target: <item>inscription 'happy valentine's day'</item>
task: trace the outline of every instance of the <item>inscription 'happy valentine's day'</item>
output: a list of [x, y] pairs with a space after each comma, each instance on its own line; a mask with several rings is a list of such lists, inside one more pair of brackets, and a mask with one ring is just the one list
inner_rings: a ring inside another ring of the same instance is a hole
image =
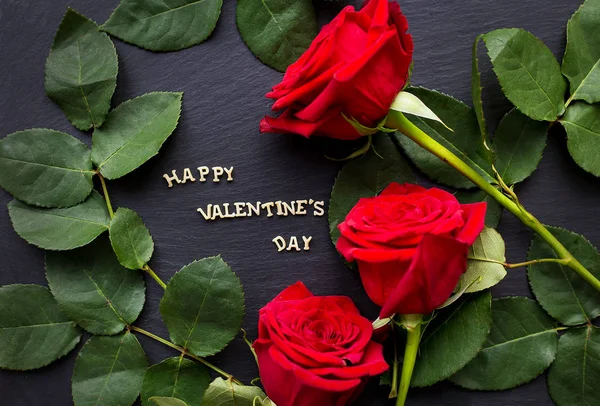
[[[314, 216], [323, 216], [325, 212], [325, 202], [321, 200], [309, 199], [299, 199], [291, 201], [272, 201], [238, 202], [215, 204], [208, 204], [203, 207], [196, 209], [206, 221], [214, 221], [218, 219], [225, 219], [262, 216], [270, 217], [279, 216], [283, 217], [292, 216], [302, 216], [310, 214]], [[176, 185], [199, 182], [200, 183], [211, 182], [215, 183], [226, 182], [233, 182], [234, 167], [225, 167], [217, 166], [213, 167], [201, 166], [193, 170], [189, 168], [183, 168], [180, 176], [177, 170], [173, 169], [170, 174], [163, 175], [169, 189]], [[277, 236], [271, 240], [279, 251], [309, 251], [312, 236], [301, 236], [301, 240], [296, 236], [292, 236], [287, 240], [281, 236]]]

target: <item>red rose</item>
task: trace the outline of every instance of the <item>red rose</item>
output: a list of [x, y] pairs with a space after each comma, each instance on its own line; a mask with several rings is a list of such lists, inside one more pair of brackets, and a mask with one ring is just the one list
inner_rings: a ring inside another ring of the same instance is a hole
[[359, 394], [369, 377], [378, 375], [389, 369], [382, 355], [382, 345], [371, 341], [372, 325], [366, 318], [362, 317], [350, 298], [339, 296], [314, 296], [300, 281], [283, 291], [260, 311], [259, 324], [259, 336], [253, 345], [258, 357], [261, 381], [268, 396], [278, 406], [344, 406]]
[[416, 185], [391, 183], [379, 196], [361, 199], [338, 227], [341, 233], [337, 246], [338, 251], [349, 261], [356, 261], [364, 287], [371, 300], [383, 308], [379, 317], [388, 317], [394, 314], [429, 314], [447, 300], [456, 286], [461, 275], [466, 270], [468, 250], [484, 227], [486, 203], [460, 204], [452, 194], [436, 188], [426, 189]]
[[397, 3], [386, 0], [366, 0], [361, 11], [355, 11], [352, 6], [345, 7], [334, 20], [323, 28], [306, 52], [293, 64], [288, 67], [282, 82], [274, 87], [266, 96], [276, 100], [272, 110], [286, 109], [278, 118], [266, 117], [260, 123], [260, 132], [295, 133], [306, 137], [317, 135], [343, 139], [355, 139], [361, 136], [343, 117], [342, 113], [357, 120], [363, 125], [374, 127], [387, 115], [392, 102], [407, 82], [413, 49], [412, 37], [407, 32], [408, 24]]

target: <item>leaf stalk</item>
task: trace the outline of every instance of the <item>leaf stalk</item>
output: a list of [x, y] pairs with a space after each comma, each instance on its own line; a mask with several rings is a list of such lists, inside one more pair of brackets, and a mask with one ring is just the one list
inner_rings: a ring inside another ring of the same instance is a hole
[[145, 264], [142, 268], [142, 270], [148, 273], [163, 289], [166, 289], [166, 285], [154, 271], [150, 268], [148, 264]]
[[103, 194], [110, 217], [112, 220], [114, 217], [114, 213], [113, 209], [108, 192], [105, 180], [101, 173], [97, 172], [98, 177], [99, 177], [103, 193]]
[[129, 326], [129, 330], [139, 333], [155, 340], [179, 352], [183, 355], [195, 360], [199, 362], [226, 378], [239, 385], [243, 385], [243, 383], [235, 378], [234, 376], [228, 373], [211, 363], [202, 358], [190, 353], [185, 349], [165, 339], [143, 329], [136, 326]]
[[567, 260], [560, 258], [550, 258], [536, 259], [528, 261], [516, 263], [508, 263], [487, 258], [475, 257], [469, 256], [468, 259], [478, 261], [499, 264], [509, 269], [524, 267], [540, 263], [557, 263], [563, 265], [567, 265]]

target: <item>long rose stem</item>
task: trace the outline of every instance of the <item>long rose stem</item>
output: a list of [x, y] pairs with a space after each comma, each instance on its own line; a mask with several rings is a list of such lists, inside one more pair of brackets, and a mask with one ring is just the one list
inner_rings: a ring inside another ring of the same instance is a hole
[[405, 404], [417, 356], [420, 341], [421, 331], [421, 324], [419, 320], [414, 326], [405, 326], [407, 330], [407, 340], [405, 350], [400, 382], [398, 390], [398, 394], [396, 402], [396, 406], [404, 406]]
[[476, 171], [450, 151], [412, 123], [400, 112], [390, 110], [385, 127], [396, 129], [411, 139], [420, 146], [430, 152], [455, 169], [492, 197], [500, 204], [523, 222], [527, 226], [537, 233], [555, 252], [559, 259], [564, 260], [564, 264], [573, 270], [595, 289], [600, 292], [600, 281], [584, 267], [540, 221], [522, 207], [516, 203], [487, 181]]

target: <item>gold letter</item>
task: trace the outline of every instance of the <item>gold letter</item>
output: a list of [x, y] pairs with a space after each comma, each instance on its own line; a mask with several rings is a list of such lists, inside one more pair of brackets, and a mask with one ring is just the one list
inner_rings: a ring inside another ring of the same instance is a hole
[[302, 237], [304, 244], [304, 250], [306, 251], [310, 250], [310, 246], [309, 245], [312, 239], [312, 236], [307, 237], [303, 236]]
[[199, 179], [200, 182], [205, 182], [206, 180], [205, 175], [207, 175], [210, 171], [208, 167], [206, 166], [201, 166], [196, 169], [199, 171], [200, 178]]
[[286, 244], [284, 238], [280, 236], [277, 236], [272, 240], [275, 244], [277, 246], [278, 252], [280, 252], [285, 249]]
[[172, 176], [170, 177], [166, 174], [163, 175], [163, 177], [168, 183], [168, 187], [171, 188], [173, 184], [171, 183], [175, 180], [178, 184], [182, 182], [181, 181], [178, 177], [176, 173], [176, 170], [172, 170]]

